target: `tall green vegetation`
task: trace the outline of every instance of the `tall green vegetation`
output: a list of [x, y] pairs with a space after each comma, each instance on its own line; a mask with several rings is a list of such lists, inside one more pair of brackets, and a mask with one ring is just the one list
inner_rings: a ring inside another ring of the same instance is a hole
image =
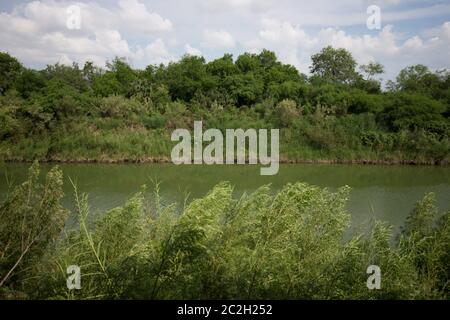
[[[144, 188], [128, 201], [125, 205], [91, 217], [87, 195], [80, 194], [75, 186], [74, 198], [77, 222], [74, 227], [61, 230], [61, 220], [66, 214], [57, 201], [62, 193], [60, 169], [53, 168], [42, 185], [37, 178], [38, 166], [33, 164], [28, 180], [14, 189], [0, 208], [1, 243], [0, 268], [0, 298], [48, 299], [288, 299], [449, 299], [450, 259], [450, 213], [438, 214], [432, 194], [428, 194], [416, 206], [396, 239], [392, 238], [391, 227], [375, 221], [367, 233], [344, 238], [349, 226], [350, 217], [345, 208], [350, 190], [344, 187], [335, 192], [303, 183], [289, 184], [275, 193], [266, 185], [253, 192], [235, 199], [231, 184], [221, 182], [202, 198], [180, 204], [167, 204], [159, 196], [157, 184], [154, 193], [149, 194]], [[366, 270], [369, 265], [378, 265], [381, 269], [381, 290], [369, 290], [366, 285], [367, 277]], [[71, 264], [81, 267], [81, 290], [69, 290], [66, 285], [67, 269]], [[31, 239], [37, 240], [24, 252]]]
[[[48, 173], [44, 184], [38, 183], [39, 169], [36, 163], [29, 170], [28, 180], [18, 186], [9, 194], [7, 199], [0, 206], [0, 218], [1, 222], [0, 229], [0, 287], [4, 287], [10, 284], [20, 283], [30, 275], [30, 271], [39, 262], [46, 251], [49, 244], [59, 237], [67, 217], [67, 212], [59, 203], [62, 196], [62, 172], [56, 167]], [[16, 289], [14, 285], [9, 285], [9, 289]]]
[[354, 81], [358, 75], [355, 71], [357, 63], [349, 52], [344, 49], [335, 49], [330, 46], [324, 48], [321, 52], [316, 54], [311, 57], [312, 61], [311, 72], [325, 81], [337, 83], [348, 83]]
[[433, 72], [423, 65], [410, 66], [400, 72], [395, 82], [389, 81], [387, 91], [383, 91], [379, 78], [385, 67], [374, 61], [360, 67], [347, 50], [327, 47], [312, 56], [311, 77], [304, 75], [291, 65], [281, 64], [273, 52], [264, 50], [259, 54], [245, 53], [235, 58], [230, 53], [208, 63], [203, 57], [187, 55], [167, 65], [150, 65], [143, 70], [134, 70], [125, 59], [115, 58], [102, 69], [88, 62], [83, 66], [51, 65], [40, 71], [27, 69], [7, 53], [0, 53], [0, 160], [109, 161], [145, 161], [169, 157], [171, 148], [170, 133], [176, 127], [190, 128], [195, 120], [203, 120], [205, 127], [224, 128], [281, 128], [281, 145], [282, 159], [293, 161], [316, 160], [402, 162], [429, 163], [450, 163], [450, 74], [447, 70]]

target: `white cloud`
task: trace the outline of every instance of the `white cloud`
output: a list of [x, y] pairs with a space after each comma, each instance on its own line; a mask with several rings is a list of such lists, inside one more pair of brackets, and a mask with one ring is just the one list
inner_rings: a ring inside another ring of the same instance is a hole
[[184, 48], [186, 53], [186, 54], [196, 56], [202, 56], [202, 52], [198, 49], [195, 48], [188, 44], [186, 44]]
[[388, 72], [384, 77], [391, 79], [395, 77], [399, 70], [407, 66], [415, 64], [425, 64], [434, 69], [442, 68], [450, 66], [450, 59], [448, 55], [443, 53], [450, 52], [450, 39], [445, 37], [447, 27], [449, 23], [444, 23], [439, 29], [439, 36], [431, 39], [424, 39], [416, 35], [404, 40], [402, 40], [400, 35], [394, 32], [394, 27], [389, 25], [385, 27], [376, 35], [350, 36], [341, 30], [327, 29], [319, 33], [319, 43], [323, 46], [330, 44], [336, 47], [340, 47], [348, 49], [352, 53], [359, 63], [366, 63], [371, 60], [376, 60], [385, 64]]
[[[42, 0], [31, 2], [17, 6], [11, 13], [0, 12], [0, 49], [11, 53], [27, 64], [32, 65], [52, 64], [58, 61], [66, 64], [72, 61], [83, 62], [90, 60], [99, 65], [103, 65], [108, 60], [115, 56], [126, 57], [136, 60], [143, 56], [150, 58], [149, 63], [159, 63], [167, 60], [170, 55], [162, 49], [161, 43], [157, 40], [143, 50], [139, 47], [132, 48], [124, 37], [124, 32], [130, 32], [134, 35], [142, 34], [146, 36], [171, 29], [172, 23], [155, 13], [149, 12], [145, 5], [136, 0], [120, 0], [117, 7], [105, 8], [93, 2], [83, 3], [75, 3], [80, 7], [81, 17], [81, 30], [69, 30], [66, 25], [68, 17], [67, 8], [74, 3], [67, 1]], [[142, 50], [147, 53], [142, 55]]]
[[[16, 5], [7, 12], [0, 12], [0, 51], [9, 51], [28, 66], [40, 68], [46, 64], [92, 61], [100, 66], [115, 56], [125, 57], [140, 67], [154, 63], [166, 63], [176, 59], [183, 54], [204, 55], [209, 59], [222, 56], [224, 52], [232, 52], [235, 56], [245, 51], [257, 52], [265, 48], [275, 51], [282, 62], [292, 64], [305, 73], [309, 72], [310, 56], [328, 45], [349, 49], [360, 64], [375, 59], [384, 64], [388, 73], [383, 78], [394, 78], [401, 68], [411, 64], [420, 63], [436, 68], [450, 67], [450, 22], [445, 22], [445, 18], [450, 12], [450, 4], [433, 0], [425, 2], [417, 0], [344, 0], [340, 1], [322, 0], [307, 1], [303, 0], [194, 0], [188, 3], [175, 0], [122, 0], [106, 1], [94, 0], [75, 2], [71, 0], [35, 0]], [[366, 30], [366, 8], [371, 3], [381, 5], [383, 30]], [[81, 30], [70, 30], [66, 27], [67, 9], [72, 4], [80, 5], [81, 12]], [[415, 23], [414, 19], [425, 18], [428, 26], [433, 20], [429, 17], [440, 17], [436, 27], [425, 30]], [[394, 25], [397, 20], [411, 20], [409, 24]], [[355, 29], [345, 29], [349, 25], [356, 25]]]
[[221, 12], [221, 11], [229, 9], [234, 10], [248, 10], [258, 12], [260, 12], [268, 9], [274, 2], [273, 0], [201, 0], [200, 5], [204, 8], [211, 11]]
[[265, 48], [275, 51], [278, 55], [280, 59], [286, 63], [292, 64], [304, 72], [306, 68], [305, 59], [307, 58], [306, 53], [309, 54], [317, 45], [318, 39], [307, 34], [303, 29], [288, 22], [281, 22], [274, 19], [263, 19], [262, 22], [263, 29], [259, 31], [259, 36], [256, 38], [245, 43], [246, 48], [250, 51], [253, 52], [259, 51]]
[[421, 63], [428, 65], [432, 68], [442, 68], [450, 66], [450, 57], [445, 53], [450, 52], [450, 22], [446, 22], [438, 28], [432, 31], [433, 37], [426, 39], [416, 35], [405, 40], [401, 39], [400, 35], [394, 32], [394, 27], [390, 25], [384, 27], [377, 35], [351, 35], [338, 28], [324, 28], [314, 34], [308, 33], [303, 29], [288, 22], [282, 22], [275, 20], [262, 19], [262, 28], [257, 37], [244, 43], [247, 49], [254, 52], [265, 48], [275, 51], [282, 61], [292, 64], [305, 73], [309, 73], [310, 56], [328, 45], [349, 50], [360, 64], [375, 60], [385, 64], [389, 73], [384, 78], [394, 78], [400, 69], [409, 65]]
[[[267, 1], [265, 9], [260, 12], [253, 10], [256, 13], [264, 13], [283, 21], [291, 21], [304, 27], [308, 26], [321, 27], [365, 26], [368, 17], [367, 8], [371, 5], [378, 5], [381, 10], [381, 20], [383, 24], [418, 19], [437, 17], [444, 17], [450, 15], [450, 4], [443, 1], [397, 0], [341, 0], [337, 1], [327, 0], [283, 0], [279, 1]], [[226, 7], [217, 5], [215, 11], [219, 13], [223, 11]], [[216, 0], [211, 3], [222, 3], [222, 0]]]
[[166, 64], [176, 59], [169, 51], [165, 43], [162, 39], [159, 38], [149, 44], [143, 49], [138, 49], [134, 57], [137, 62], [141, 62], [145, 65], [152, 64]]
[[67, 55], [62, 55], [59, 60], [58, 63], [62, 65], [71, 66], [73, 62], [70, 58], [67, 57]]
[[223, 48], [221, 49], [231, 48], [235, 47], [235, 40], [231, 34], [223, 30], [204, 30], [202, 37], [202, 41], [201, 45], [206, 48], [217, 49]]
[[120, 13], [120, 17], [127, 27], [132, 29], [134, 31], [146, 32], [165, 31], [172, 29], [172, 24], [170, 20], [162, 18], [160, 15], [148, 11], [146, 6], [142, 3], [137, 0], [119, 0]]

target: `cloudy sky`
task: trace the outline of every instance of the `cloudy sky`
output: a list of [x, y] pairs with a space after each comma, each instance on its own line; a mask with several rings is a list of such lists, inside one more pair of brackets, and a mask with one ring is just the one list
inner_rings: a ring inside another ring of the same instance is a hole
[[[0, 0], [0, 50], [13, 54], [29, 67], [40, 68], [48, 64], [93, 61], [100, 66], [115, 56], [126, 57], [135, 67], [142, 68], [149, 64], [167, 63], [178, 59], [185, 53], [202, 55], [208, 60], [220, 57], [226, 52], [236, 56], [243, 52], [259, 52], [263, 47], [275, 51], [282, 61], [296, 66], [302, 73], [308, 73], [311, 55], [327, 45], [346, 48], [351, 51], [360, 64], [375, 60], [385, 65], [388, 71], [383, 78], [392, 80], [400, 69], [411, 64], [421, 63], [433, 68], [450, 68], [450, 1], [418, 0], [202, 0], [109, 0], [74, 1], [63, 0], [7, 1]], [[367, 10], [370, 5], [377, 5], [381, 11], [381, 28], [369, 30], [366, 23], [369, 16]], [[80, 29], [68, 28], [67, 24], [70, 14], [67, 10], [73, 4], [80, 8]]]

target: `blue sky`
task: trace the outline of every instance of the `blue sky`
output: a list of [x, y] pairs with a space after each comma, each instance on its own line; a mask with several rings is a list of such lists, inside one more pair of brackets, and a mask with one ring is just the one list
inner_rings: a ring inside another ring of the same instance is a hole
[[[89, 59], [100, 66], [116, 56], [125, 57], [136, 67], [141, 68], [149, 64], [167, 63], [178, 59], [185, 53], [203, 55], [208, 61], [231, 52], [236, 56], [244, 52], [258, 52], [264, 48], [275, 51], [282, 61], [296, 66], [301, 72], [308, 73], [311, 55], [327, 45], [349, 49], [360, 64], [377, 60], [386, 66], [385, 79], [393, 79], [402, 68], [413, 64], [422, 63], [433, 69], [450, 68], [450, 1], [414, 0], [316, 0], [312, 1], [292, 0], [102, 0], [79, 1], [36, 0], [32, 1], [0, 1], [0, 51], [7, 51], [16, 56], [27, 66], [38, 68], [57, 62], [69, 64], [73, 62], [83, 63]], [[367, 9], [371, 4], [380, 7], [381, 29], [369, 30], [366, 25]], [[76, 4], [80, 10], [80, 29], [68, 29], [67, 24], [67, 8]]]

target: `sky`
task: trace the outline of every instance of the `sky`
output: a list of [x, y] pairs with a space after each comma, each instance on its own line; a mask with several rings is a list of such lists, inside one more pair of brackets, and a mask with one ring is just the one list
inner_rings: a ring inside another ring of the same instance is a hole
[[[308, 74], [311, 62], [310, 57], [328, 45], [349, 50], [360, 65], [376, 60], [385, 66], [384, 80], [393, 79], [403, 67], [415, 64], [424, 64], [434, 70], [450, 68], [450, 1], [418, 0], [179, 0], [104, 0], [76, 1], [60, 0], [10, 1], [0, 0], [0, 51], [5, 51], [17, 57], [24, 65], [34, 68], [41, 68], [54, 63], [70, 64], [74, 62], [81, 64], [89, 60], [100, 66], [117, 56], [126, 58], [135, 68], [143, 68], [150, 64], [168, 63], [180, 59], [184, 54], [201, 55], [208, 61], [221, 57], [225, 53], [232, 53], [235, 57], [244, 52], [258, 53], [264, 48], [274, 51], [282, 62], [294, 65], [300, 72]], [[377, 17], [374, 7], [379, 9], [380, 25], [373, 25]]]

